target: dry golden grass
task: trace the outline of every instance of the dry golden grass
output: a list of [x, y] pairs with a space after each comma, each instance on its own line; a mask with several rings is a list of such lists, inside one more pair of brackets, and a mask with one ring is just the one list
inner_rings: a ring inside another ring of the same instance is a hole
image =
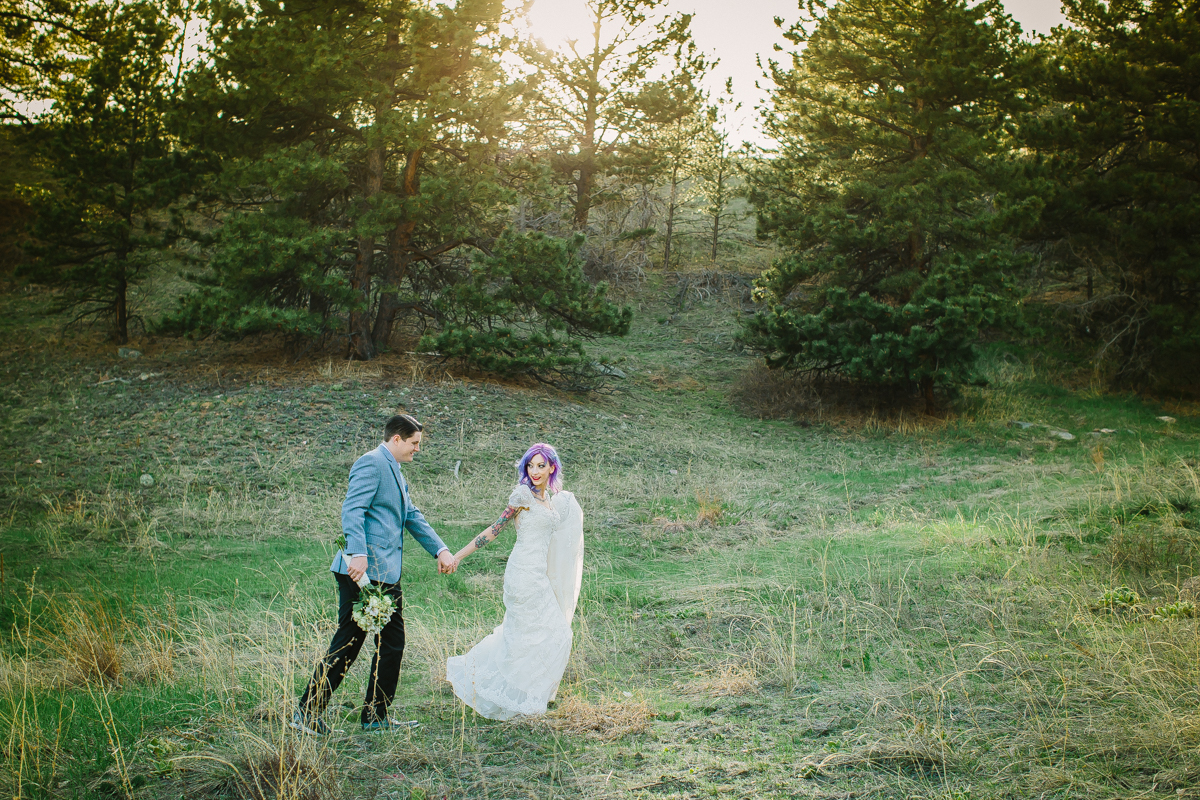
[[179, 782], [189, 797], [235, 797], [244, 800], [331, 800], [342, 796], [337, 779], [348, 772], [347, 765], [339, 762], [326, 740], [298, 734], [283, 726], [262, 733], [235, 724], [229, 726], [237, 734], [230, 737], [227, 747], [200, 754], [180, 756], [173, 759], [181, 774]]
[[662, 533], [669, 534], [675, 534], [684, 532], [690, 529], [692, 526], [691, 522], [687, 520], [672, 520], [665, 517], [656, 517], [653, 521], [661, 529]]
[[602, 699], [595, 703], [574, 694], [560, 696], [552, 709], [543, 717], [532, 719], [528, 723], [536, 727], [547, 727], [557, 732], [577, 735], [596, 740], [607, 741], [647, 732], [657, 715], [645, 700], [631, 697], [616, 701]]
[[698, 508], [696, 519], [696, 524], [710, 526], [718, 524], [724, 512], [721, 497], [711, 489], [697, 490], [696, 497]]
[[110, 603], [94, 596], [87, 598], [77, 596], [36, 594], [30, 600], [37, 604], [39, 622], [32, 632], [45, 660], [54, 665], [51, 670], [58, 673], [60, 680], [68, 684], [106, 683], [114, 686], [121, 683], [127, 663], [126, 634], [129, 625], [123, 614]]
[[38, 536], [41, 544], [52, 553], [60, 555], [88, 540], [105, 541], [127, 537], [133, 538], [147, 531], [147, 523], [139, 498], [134, 494], [109, 488], [102, 493], [79, 492], [68, 498], [41, 497], [47, 512], [38, 527]]
[[676, 390], [683, 391], [704, 391], [706, 387], [698, 381], [689, 376], [672, 376], [664, 372], [660, 374], [649, 374], [647, 378], [656, 392]]
[[330, 356], [323, 364], [317, 363], [312, 367], [314, 375], [319, 379], [332, 381], [374, 379], [382, 378], [384, 373], [383, 366], [379, 361], [335, 360]]
[[690, 519], [672, 519], [665, 517], [655, 517], [653, 521], [665, 534], [675, 534], [701, 527], [712, 527], [718, 525], [724, 514], [724, 508], [720, 495], [708, 488], [696, 489], [697, 511], [695, 517]]
[[718, 670], [697, 672], [696, 679], [683, 684], [681, 688], [686, 695], [712, 698], [742, 696], [759, 693], [760, 685], [754, 667], [746, 665], [726, 665]]
[[797, 762], [797, 774], [805, 778], [831, 774], [835, 769], [857, 766], [881, 767], [892, 770], [904, 766], [914, 766], [923, 771], [942, 770], [946, 765], [946, 753], [944, 748], [914, 741], [899, 743], [880, 742], [856, 746], [846, 751], [806, 756]]
[[12, 653], [0, 653], [0, 709], [0, 731], [4, 732], [0, 744], [0, 756], [3, 760], [0, 772], [0, 787], [13, 798], [22, 798], [45, 791], [56, 784], [61, 767], [67, 756], [64, 751], [63, 730], [69, 721], [61, 708], [56, 720], [42, 711], [38, 695], [57, 683], [57, 676], [46, 674], [43, 659], [35, 657], [34, 624], [34, 605], [35, 591], [31, 586], [17, 625], [13, 629], [15, 647]]
[[463, 619], [461, 625], [455, 625], [445, 618], [432, 620], [414, 615], [407, 615], [405, 622], [406, 638], [404, 660], [406, 668], [423, 670], [429, 685], [444, 695], [452, 695], [452, 688], [446, 680], [446, 663], [449, 657], [463, 653], [489, 633], [497, 620], [489, 621], [476, 614], [474, 619]]

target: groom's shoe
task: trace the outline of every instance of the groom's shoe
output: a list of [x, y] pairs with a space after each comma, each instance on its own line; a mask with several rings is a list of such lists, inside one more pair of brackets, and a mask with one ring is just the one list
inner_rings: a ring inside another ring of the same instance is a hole
[[291, 724], [292, 728], [312, 736], [324, 736], [331, 733], [331, 729], [320, 716], [302, 713], [298, 710], [294, 712]]
[[410, 730], [420, 727], [420, 723], [416, 720], [400, 721], [390, 717], [386, 720], [361, 723], [363, 732]]

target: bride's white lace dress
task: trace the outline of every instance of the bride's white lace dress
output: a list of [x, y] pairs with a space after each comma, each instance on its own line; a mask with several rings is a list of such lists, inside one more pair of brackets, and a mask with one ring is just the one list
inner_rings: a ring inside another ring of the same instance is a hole
[[528, 486], [519, 485], [509, 498], [509, 506], [525, 508], [516, 519], [516, 540], [505, 570], [503, 588], [505, 614], [502, 623], [466, 654], [448, 659], [446, 676], [457, 696], [485, 718], [504, 720], [517, 716], [542, 714], [555, 696], [571, 652], [572, 640], [571, 622], [578, 597], [582, 572], [582, 512], [572, 493], [563, 491], [550, 498], [552, 510], [535, 501]]

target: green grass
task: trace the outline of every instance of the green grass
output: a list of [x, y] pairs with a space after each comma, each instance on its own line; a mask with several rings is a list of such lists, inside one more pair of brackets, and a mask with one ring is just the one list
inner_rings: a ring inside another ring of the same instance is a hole
[[[373, 365], [289, 364], [261, 349], [146, 341], [142, 360], [120, 360], [113, 349], [38, 320], [39, 296], [5, 298], [0, 333], [12, 344], [0, 363], [0, 509], [2, 550], [0, 684], [5, 789], [15, 797], [739, 797], [852, 796], [954, 798], [1179, 796], [1200, 774], [1196, 619], [1150, 620], [1152, 610], [1175, 599], [1200, 562], [1197, 418], [1141, 398], [1062, 389], [1051, 370], [1018, 353], [989, 354], [990, 387], [966, 391], [945, 419], [827, 410], [797, 422], [746, 415], [745, 391], [755, 376], [753, 359], [735, 345], [737, 298], [716, 293], [677, 304], [675, 284], [653, 275], [633, 297], [639, 311], [628, 339], [595, 343], [629, 375], [610, 394], [579, 398], [459, 379], [392, 357]], [[466, 711], [439, 681], [445, 657], [468, 648], [502, 618], [501, 577], [511, 541], [498, 541], [446, 579], [410, 540], [404, 582], [409, 641], [397, 704], [425, 724], [415, 734], [369, 738], [354, 730], [366, 659], [336, 696], [330, 720], [346, 732], [319, 743], [294, 738], [283, 716], [331, 634], [334, 585], [327, 572], [347, 470], [397, 408], [414, 413], [427, 425], [426, 447], [407, 471], [418, 504], [453, 548], [491, 522], [509, 493], [513, 461], [532, 440], [555, 443], [586, 514], [587, 557], [573, 653], [557, 707], [543, 720], [493, 724]], [[1131, 586], [1143, 602], [1118, 612], [1099, 604], [1105, 589]], [[90, 674], [82, 651], [117, 659], [117, 677]], [[1050, 428], [1072, 431], [1074, 442], [1053, 438]]]

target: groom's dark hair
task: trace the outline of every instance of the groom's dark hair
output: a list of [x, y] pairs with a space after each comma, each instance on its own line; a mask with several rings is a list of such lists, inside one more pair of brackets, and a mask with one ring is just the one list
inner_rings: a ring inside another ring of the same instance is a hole
[[400, 414], [391, 417], [386, 421], [384, 432], [384, 441], [389, 442], [394, 436], [399, 435], [401, 439], [406, 441], [415, 433], [422, 431], [422, 425], [412, 416], [405, 414]]

